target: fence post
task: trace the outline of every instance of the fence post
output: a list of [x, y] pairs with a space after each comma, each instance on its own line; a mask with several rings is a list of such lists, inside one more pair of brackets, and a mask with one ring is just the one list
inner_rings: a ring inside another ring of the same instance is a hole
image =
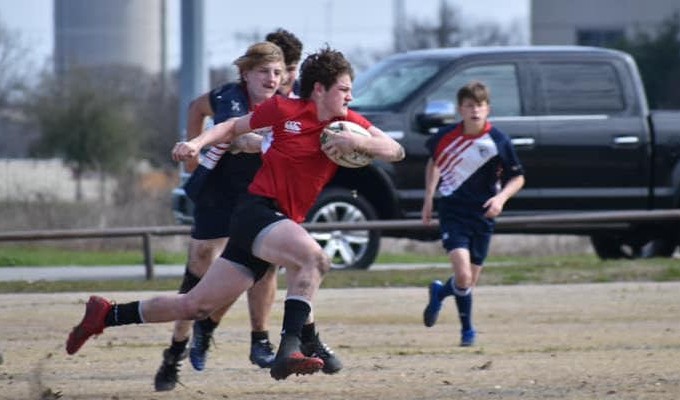
[[147, 232], [143, 234], [142, 238], [143, 240], [143, 247], [144, 259], [146, 274], [146, 280], [154, 280], [154, 271], [153, 256], [151, 250], [151, 234]]

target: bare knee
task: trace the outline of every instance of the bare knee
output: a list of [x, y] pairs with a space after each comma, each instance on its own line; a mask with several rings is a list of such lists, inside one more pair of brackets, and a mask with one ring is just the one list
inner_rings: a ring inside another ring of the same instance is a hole
[[184, 296], [182, 303], [182, 319], [187, 320], [199, 320], [207, 318], [213, 311], [213, 307], [207, 304], [201, 302], [189, 296]]
[[320, 272], [318, 273], [322, 276], [329, 272], [331, 268], [331, 262], [329, 257], [323, 250], [319, 249], [319, 250], [313, 253], [311, 264]]
[[455, 285], [460, 288], [468, 288], [472, 286], [472, 275], [468, 273], [457, 273], [455, 276]]

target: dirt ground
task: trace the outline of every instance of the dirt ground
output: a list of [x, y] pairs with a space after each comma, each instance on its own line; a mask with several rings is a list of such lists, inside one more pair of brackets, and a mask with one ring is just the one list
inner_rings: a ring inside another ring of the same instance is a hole
[[[318, 375], [294, 377], [278, 382], [248, 362], [249, 333], [245, 302], [241, 299], [216, 333], [216, 349], [210, 355], [207, 371], [193, 372], [188, 362], [181, 371], [182, 386], [170, 393], [154, 393], [152, 380], [170, 336], [170, 323], [108, 329], [103, 335], [87, 343], [76, 356], [67, 356], [63, 345], [70, 328], [80, 320], [88, 293], [0, 295], [0, 350], [4, 358], [0, 368], [0, 399], [13, 399], [288, 399], [463, 399], [680, 399], [680, 282], [668, 283], [617, 283], [555, 286], [480, 286], [475, 293], [475, 321], [479, 334], [477, 347], [457, 348], [459, 326], [454, 316], [454, 302], [447, 300], [438, 325], [428, 329], [422, 326], [421, 315], [427, 296], [425, 288], [321, 290], [315, 311], [325, 339], [345, 362], [345, 369], [335, 376]], [[119, 302], [148, 297], [155, 293], [125, 293], [106, 293]], [[280, 328], [281, 302], [277, 301], [271, 324], [273, 338]]]

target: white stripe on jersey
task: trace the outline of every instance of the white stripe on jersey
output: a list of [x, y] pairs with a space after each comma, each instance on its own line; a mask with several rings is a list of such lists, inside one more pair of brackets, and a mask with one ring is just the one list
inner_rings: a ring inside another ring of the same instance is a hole
[[[230, 147], [228, 143], [220, 143], [210, 147], [208, 151], [200, 156], [199, 163], [209, 170], [213, 169], [225, 153], [229, 151]], [[258, 129], [252, 132], [263, 136], [263, 140], [261, 146], [262, 153], [266, 152], [270, 145], [272, 140], [271, 136], [271, 127], [267, 127]]]
[[473, 174], [489, 160], [498, 154], [498, 150], [494, 142], [488, 133], [473, 140], [468, 141], [461, 138], [457, 138], [443, 150], [435, 163], [440, 170], [441, 181], [439, 187], [439, 192], [445, 196], [449, 195], [457, 189]]
[[201, 157], [199, 163], [209, 170], [212, 170], [224, 154], [228, 151], [229, 147], [228, 143], [220, 143], [210, 147], [208, 151]]

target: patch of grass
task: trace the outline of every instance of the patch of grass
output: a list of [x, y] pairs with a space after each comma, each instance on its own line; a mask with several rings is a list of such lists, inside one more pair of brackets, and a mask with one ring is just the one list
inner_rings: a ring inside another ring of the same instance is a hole
[[[0, 267], [23, 266], [66, 266], [75, 265], [79, 266], [102, 265], [144, 265], [142, 249], [136, 251], [129, 250], [111, 251], [76, 250], [55, 247], [33, 246], [12, 246], [2, 245], [0, 249]], [[154, 263], [159, 265], [170, 264], [184, 264], [186, 257], [186, 252], [177, 253], [154, 251]]]
[[[114, 265], [140, 265], [144, 263], [142, 250], [101, 251], [97, 250], [76, 250], [50, 246], [10, 245], [0, 244], [0, 267], [23, 266], [68, 266], [75, 265], [79, 266]], [[375, 263], [430, 263], [435, 264], [448, 262], [447, 255], [431, 255], [412, 253], [380, 253]], [[186, 260], [186, 251], [176, 252], [153, 251], [154, 263], [158, 265], [169, 265], [184, 264]]]
[[[559, 257], [514, 257], [490, 260], [482, 275], [480, 285], [560, 284], [609, 282], [620, 281], [652, 281], [659, 282], [680, 280], [680, 268], [676, 259], [660, 259], [601, 261], [594, 256], [563, 256]], [[332, 271], [324, 278], [322, 288], [395, 287], [425, 287], [434, 279], [446, 279], [450, 273], [447, 268], [426, 268], [409, 270], [360, 270]], [[73, 281], [51, 282], [42, 281], [34, 282], [0, 282], [0, 293], [43, 292], [84, 292], [93, 293], [109, 291], [176, 291], [180, 284], [180, 277], [175, 278], [158, 278], [152, 281], [141, 280]], [[279, 277], [279, 288], [285, 287], [285, 278], [282, 273]]]

